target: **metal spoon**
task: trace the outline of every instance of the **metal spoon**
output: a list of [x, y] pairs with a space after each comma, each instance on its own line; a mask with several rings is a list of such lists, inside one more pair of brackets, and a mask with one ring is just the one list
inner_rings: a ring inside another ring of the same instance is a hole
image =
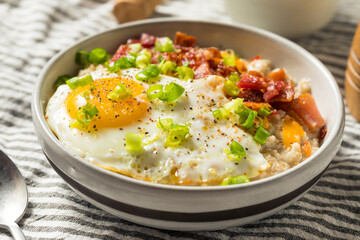
[[0, 150], [0, 228], [5, 228], [9, 230], [14, 238], [18, 240], [26, 239], [23, 233], [19, 227], [16, 222], [20, 220], [24, 214], [27, 206], [28, 199], [27, 188], [23, 177], [20, 172], [16, 166], [6, 154]]

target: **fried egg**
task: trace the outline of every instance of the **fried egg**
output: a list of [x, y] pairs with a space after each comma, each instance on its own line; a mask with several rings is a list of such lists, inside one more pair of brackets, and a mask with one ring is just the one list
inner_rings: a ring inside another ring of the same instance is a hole
[[[215, 120], [211, 112], [221, 107], [228, 101], [223, 92], [223, 83], [225, 79], [219, 76], [209, 76], [203, 79], [185, 81], [172, 77], [161, 75], [155, 80], [151, 82], [139, 82], [135, 77], [139, 69], [124, 69], [120, 74], [110, 73], [105, 69], [100, 69], [90, 73], [94, 80], [92, 84], [71, 90], [68, 85], [61, 85], [50, 99], [46, 109], [46, 120], [51, 129], [65, 147], [78, 156], [99, 166], [134, 178], [157, 183], [184, 185], [218, 185], [225, 178], [246, 175], [250, 178], [256, 177], [268, 167], [268, 163], [260, 152], [260, 144], [255, 142], [250, 134], [245, 132], [232, 121], [228, 119]], [[167, 147], [164, 143], [167, 136], [167, 132], [157, 126], [158, 119], [171, 118], [175, 124], [189, 125], [190, 137], [178, 147]], [[160, 84], [164, 85], [174, 82], [183, 87], [185, 91], [180, 98], [171, 103], [164, 102], [158, 99], [150, 101], [146, 96], [147, 89], [154, 84]], [[87, 129], [80, 129], [68, 126], [76, 120], [78, 109], [88, 101], [95, 106], [99, 111], [98, 115]], [[134, 154], [126, 150], [126, 132], [143, 134], [144, 151]], [[245, 150], [247, 156], [237, 162], [230, 160], [224, 152], [233, 140], [239, 142]], [[115, 88], [119, 82], [131, 89], [131, 96], [117, 101], [110, 100], [107, 96], [111, 89]], [[84, 92], [90, 93], [86, 101]]]

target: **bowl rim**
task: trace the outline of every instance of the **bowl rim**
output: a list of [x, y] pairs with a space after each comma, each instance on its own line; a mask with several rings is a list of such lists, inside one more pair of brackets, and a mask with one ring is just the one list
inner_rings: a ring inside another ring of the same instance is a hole
[[[38, 77], [35, 86], [35, 90], [32, 95], [32, 110], [33, 122], [37, 121], [41, 129], [36, 129], [41, 138], [46, 137], [46, 140], [50, 140], [52, 145], [62, 149], [65, 153], [83, 166], [91, 168], [100, 174], [104, 174], [108, 176], [119, 180], [141, 185], [145, 187], [171, 190], [176, 191], [217, 191], [241, 188], [246, 188], [274, 181], [289, 175], [296, 171], [298, 171], [314, 160], [320, 155], [333, 143], [337, 136], [341, 137], [344, 129], [345, 113], [344, 105], [339, 88], [334, 78], [328, 69], [314, 55], [295, 43], [283, 37], [265, 30], [243, 24], [217, 21], [168, 17], [166, 18], [156, 18], [136, 21], [119, 25], [110, 29], [93, 34], [77, 41], [59, 52], [49, 60], [41, 71]], [[189, 24], [194, 23], [216, 25], [230, 27], [249, 32], [256, 35], [274, 40], [305, 55], [322, 71], [324, 76], [330, 80], [329, 84], [334, 91], [337, 104], [337, 108], [339, 115], [334, 123], [333, 129], [319, 148], [314, 154], [297, 165], [283, 172], [261, 179], [244, 184], [220, 186], [187, 186], [162, 184], [149, 182], [133, 178], [101, 168], [81, 158], [68, 150], [60, 142], [50, 129], [45, 120], [44, 114], [41, 110], [40, 93], [47, 72], [54, 66], [60, 57], [72, 49], [83, 44], [92, 39], [116, 32], [122, 29], [140, 25], [152, 24], [161, 22], [174, 23], [185, 22]]]

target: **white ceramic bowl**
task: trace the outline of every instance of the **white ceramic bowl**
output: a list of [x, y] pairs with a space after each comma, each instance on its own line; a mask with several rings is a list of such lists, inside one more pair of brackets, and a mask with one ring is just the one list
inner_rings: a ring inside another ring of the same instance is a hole
[[294, 38], [304, 36], [317, 30], [326, 25], [332, 18], [337, 8], [338, 0], [224, 0], [226, 13], [234, 20], [240, 23], [246, 24], [264, 29], [289, 38]]
[[[43, 151], [53, 168], [74, 190], [91, 203], [108, 212], [130, 221], [153, 227], [178, 230], [209, 230], [244, 224], [266, 217], [286, 207], [303, 195], [315, 184], [325, 171], [340, 146], [344, 125], [344, 111], [343, 102], [335, 80], [323, 64], [302, 48], [283, 38], [265, 31], [241, 25], [222, 24], [213, 22], [172, 19], [159, 19], [124, 24], [117, 28], [87, 38], [62, 51], [49, 61], [40, 74], [33, 96], [32, 108], [33, 120]], [[249, 58], [259, 55], [272, 60], [275, 66], [283, 66], [296, 78], [309, 77], [312, 81], [313, 95], [323, 116], [327, 122], [328, 132], [319, 150], [311, 157], [292, 169], [266, 179], [240, 185], [199, 187], [173, 186], [150, 183], [134, 179], [102, 169], [76, 156], [64, 147], [50, 130], [44, 118], [45, 105], [53, 93], [53, 84], [59, 75], [77, 73], [78, 69], [74, 62], [74, 55], [79, 50], [90, 50], [96, 47], [103, 47], [109, 52], [114, 52], [120, 44], [125, 42], [128, 38], [139, 37], [143, 31], [159, 36], [174, 36], [177, 30], [197, 37], [198, 45], [204, 47], [215, 46], [221, 48], [232, 48], [244, 58]]]

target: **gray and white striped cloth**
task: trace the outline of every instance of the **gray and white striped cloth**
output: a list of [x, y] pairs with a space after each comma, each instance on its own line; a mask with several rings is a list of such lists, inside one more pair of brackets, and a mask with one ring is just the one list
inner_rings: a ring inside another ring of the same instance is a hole
[[[29, 195], [28, 209], [19, 224], [29, 239], [258, 239], [262, 238], [279, 239], [360, 239], [360, 126], [347, 110], [345, 133], [341, 148], [323, 177], [307, 194], [294, 204], [270, 217], [244, 226], [234, 227], [219, 231], [207, 232], [178, 232], [154, 229], [138, 225], [113, 216], [93, 206], [76, 195], [54, 171], [50, 166], [41, 150], [34, 132], [31, 117], [30, 103], [33, 86], [41, 69], [52, 56], [81, 38], [113, 27], [117, 24], [111, 13], [113, 2], [104, 0], [0, 0], [0, 148], [12, 158], [26, 179]], [[353, 35], [360, 17], [360, 0], [341, 0], [336, 15], [329, 25], [318, 32], [295, 41], [322, 61], [334, 75], [343, 93], [346, 62]], [[169, 1], [157, 7], [156, 17], [167, 16], [197, 16], [201, 18], [229, 21], [218, 6], [221, 1], [207, 1], [207, 5], [197, 1]], [[0, 230], [0, 239], [11, 239], [10, 235], [4, 230]]]

